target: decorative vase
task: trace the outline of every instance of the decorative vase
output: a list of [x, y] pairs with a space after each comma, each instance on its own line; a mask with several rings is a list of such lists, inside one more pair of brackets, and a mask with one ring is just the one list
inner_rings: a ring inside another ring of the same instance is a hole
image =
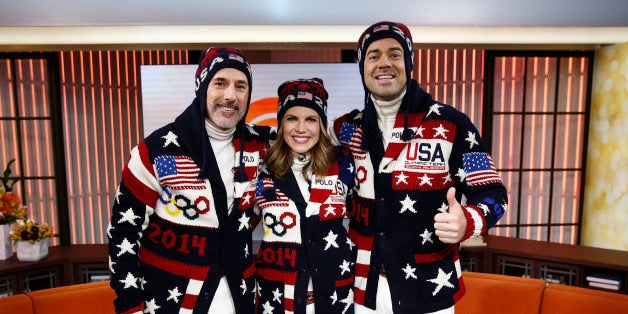
[[13, 248], [12, 241], [8, 237], [11, 231], [11, 225], [9, 224], [1, 224], [0, 227], [0, 260], [5, 260], [10, 258], [13, 254]]
[[17, 259], [21, 261], [38, 261], [42, 259], [48, 255], [49, 238], [44, 238], [31, 244], [30, 242], [26, 241], [18, 241], [16, 251], [17, 255]]

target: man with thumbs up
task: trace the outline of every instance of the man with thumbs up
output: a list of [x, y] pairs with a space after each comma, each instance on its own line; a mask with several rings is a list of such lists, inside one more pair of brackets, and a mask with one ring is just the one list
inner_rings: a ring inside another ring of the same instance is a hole
[[357, 57], [365, 91], [364, 109], [351, 112], [336, 119], [329, 125], [332, 140], [351, 149], [355, 166], [356, 182], [347, 202], [350, 215], [349, 235], [358, 248], [354, 287], [355, 313], [454, 313], [454, 304], [464, 293], [458, 251], [460, 242], [473, 236], [482, 235], [500, 219], [507, 206], [507, 192], [478, 131], [467, 116], [452, 107], [434, 100], [431, 95], [421, 89], [411, 75], [413, 67], [413, 45], [409, 29], [401, 23], [379, 22], [366, 29], [358, 41]]

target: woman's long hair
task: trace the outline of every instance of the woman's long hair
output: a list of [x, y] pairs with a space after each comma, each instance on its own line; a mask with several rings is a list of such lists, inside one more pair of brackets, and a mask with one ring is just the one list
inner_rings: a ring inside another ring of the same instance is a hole
[[[307, 171], [311, 170], [314, 175], [318, 178], [325, 176], [336, 158], [335, 150], [331, 143], [331, 140], [326, 130], [323, 126], [321, 122], [319, 122], [321, 130], [319, 140], [309, 151], [310, 159], [310, 163], [308, 167], [303, 167], [302, 172], [305, 178], [307, 175]], [[283, 138], [283, 128], [279, 128], [276, 140], [267, 151], [265, 156], [265, 160], [268, 169], [276, 178], [282, 178], [291, 171], [291, 167], [293, 163], [293, 154], [292, 150]]]

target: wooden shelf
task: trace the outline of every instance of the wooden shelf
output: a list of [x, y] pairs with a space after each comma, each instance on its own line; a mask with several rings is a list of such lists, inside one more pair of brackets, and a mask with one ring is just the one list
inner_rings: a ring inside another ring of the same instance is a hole
[[19, 261], [15, 255], [8, 259], [0, 261], [0, 287], [5, 288], [0, 294], [16, 294], [36, 290], [86, 282], [84, 274], [85, 270], [93, 269], [102, 271], [108, 269], [107, 244], [82, 244], [78, 245], [56, 246], [49, 247], [49, 255], [37, 262], [25, 262]]
[[493, 253], [502, 253], [511, 254], [515, 253], [519, 256], [556, 262], [569, 264], [584, 265], [591, 267], [610, 269], [626, 272], [628, 271], [628, 252], [583, 246], [554, 243], [494, 236], [488, 236], [486, 240], [488, 249]]
[[599, 289], [602, 290], [628, 294], [628, 252], [583, 246], [553, 243], [496, 236], [486, 236], [486, 247], [461, 247], [461, 261], [472, 259], [482, 262], [474, 267], [482, 272], [522, 276], [545, 279], [549, 282], [557, 282], [594, 289], [598, 288], [589, 286], [586, 277], [592, 274], [606, 274], [618, 277], [621, 284], [620, 290]]

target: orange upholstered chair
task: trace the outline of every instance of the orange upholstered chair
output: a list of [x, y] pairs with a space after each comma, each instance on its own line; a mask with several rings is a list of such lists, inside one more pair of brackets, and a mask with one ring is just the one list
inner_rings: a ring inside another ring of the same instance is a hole
[[502, 314], [506, 313], [511, 314], [516, 314], [539, 313], [540, 309], [541, 301], [546, 284], [544, 280], [492, 274], [471, 272], [463, 272], [463, 278], [466, 289], [465, 295], [456, 303], [455, 308], [456, 313], [473, 314]]
[[55, 314], [62, 313], [66, 314], [103, 313], [115, 313], [113, 302], [116, 293], [109, 287], [109, 281], [103, 282], [99, 282], [59, 287], [57, 288], [34, 291], [27, 294], [30, 298], [32, 303], [32, 307], [37, 314]]
[[35, 314], [30, 299], [27, 295], [23, 294], [14, 295], [2, 298], [0, 304], [0, 313], [10, 313], [31, 314]]
[[591, 314], [596, 313], [628, 313], [628, 295], [578, 287], [556, 284], [549, 284], [545, 290], [541, 306], [541, 313], [548, 313]]

